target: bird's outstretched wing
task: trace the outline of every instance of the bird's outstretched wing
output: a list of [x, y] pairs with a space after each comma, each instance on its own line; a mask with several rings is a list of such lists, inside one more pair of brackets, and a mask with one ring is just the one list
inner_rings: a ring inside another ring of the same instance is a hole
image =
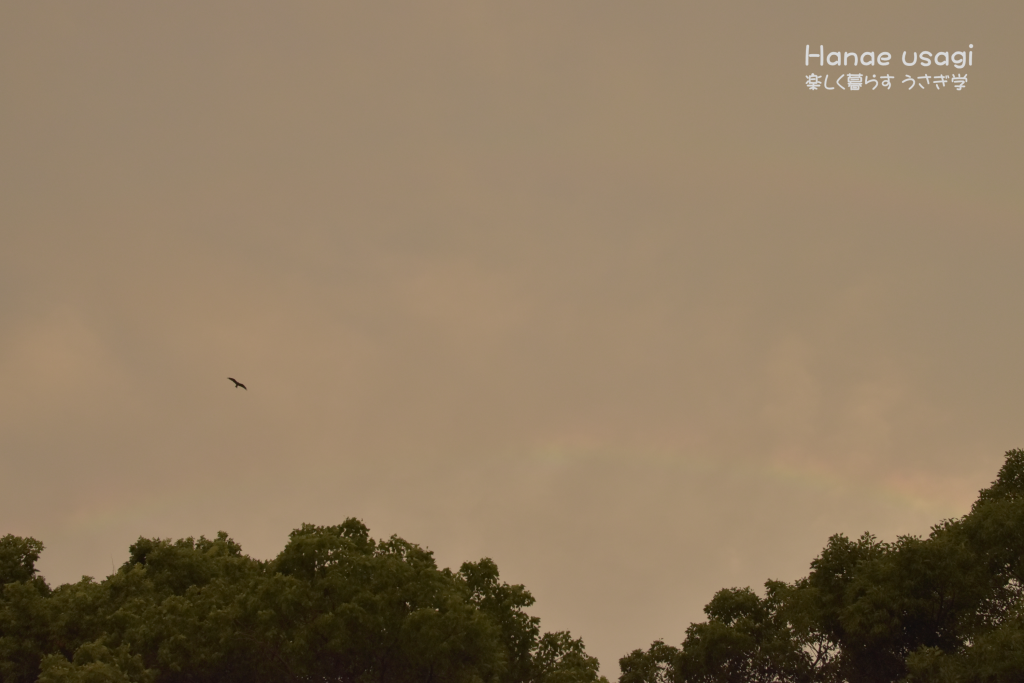
[[234, 383], [235, 387], [236, 388], [240, 387], [244, 389], [245, 390], [247, 390], [246, 386], [235, 379], [230, 377], [227, 378]]

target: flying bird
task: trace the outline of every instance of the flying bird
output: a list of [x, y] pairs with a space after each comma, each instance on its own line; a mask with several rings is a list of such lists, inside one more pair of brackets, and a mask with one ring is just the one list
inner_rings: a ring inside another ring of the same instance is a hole
[[234, 383], [235, 387], [236, 388], [240, 387], [247, 391], [247, 390], [246, 386], [235, 379], [230, 377], [227, 378]]

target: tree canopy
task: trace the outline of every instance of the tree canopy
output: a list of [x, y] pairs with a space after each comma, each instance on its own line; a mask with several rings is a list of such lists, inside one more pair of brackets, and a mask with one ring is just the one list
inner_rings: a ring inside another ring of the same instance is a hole
[[996, 481], [981, 493], [967, 516], [938, 523], [927, 538], [905, 536], [887, 544], [866, 533], [856, 540], [835, 534], [811, 565], [807, 576], [791, 584], [768, 580], [762, 596], [749, 588], [730, 588], [719, 591], [705, 608], [707, 621], [690, 626], [679, 648], [657, 640], [648, 650], [636, 650], [620, 660], [620, 683], [881, 683], [901, 681], [908, 683], [1024, 683], [1024, 450], [1008, 451]]
[[140, 539], [130, 547], [129, 561], [100, 583], [89, 578], [51, 590], [34, 568], [43, 546], [38, 540], [7, 535], [0, 540], [0, 680], [9, 683], [254, 683], [278, 681], [509, 683], [598, 683], [598, 660], [586, 654], [582, 641], [564, 632], [541, 634], [539, 620], [524, 611], [535, 602], [525, 587], [501, 582], [496, 564], [488, 559], [463, 564], [458, 572], [438, 568], [430, 552], [398, 537], [375, 541], [361, 521], [349, 519], [337, 526], [304, 525], [292, 532], [285, 548], [272, 562], [251, 559], [223, 531], [214, 539]]
[[[8, 535], [0, 538], [0, 680], [4, 683], [321, 683], [599, 683], [598, 661], [568, 632], [542, 633], [539, 619], [526, 612], [535, 601], [525, 586], [505, 583], [491, 559], [464, 563], [457, 572], [437, 566], [431, 552], [400, 538], [373, 539], [364, 523], [351, 518], [336, 526], [304, 525], [292, 532], [281, 554], [269, 562], [252, 559], [223, 531], [213, 539], [140, 539], [129, 548], [129, 560], [107, 578], [50, 588], [34, 566], [44, 546], [38, 540]], [[983, 490], [967, 515], [936, 524], [927, 538], [904, 536], [885, 543], [867, 532], [856, 539], [834, 534], [798, 582], [766, 581], [763, 592], [741, 587], [719, 590], [705, 607], [706, 621], [691, 625], [679, 647], [659, 640], [620, 659], [621, 683], [1024, 683], [1024, 450], [1009, 451], [995, 483]]]

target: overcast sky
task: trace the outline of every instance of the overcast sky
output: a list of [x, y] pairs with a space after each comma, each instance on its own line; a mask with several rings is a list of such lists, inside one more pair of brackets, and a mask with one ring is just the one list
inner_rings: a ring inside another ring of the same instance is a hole
[[[962, 515], [998, 470], [1004, 450], [1024, 445], [1024, 328], [1019, 267], [1023, 245], [1020, 2], [515, 2], [30, 2], [0, 4], [0, 533], [35, 536], [48, 546], [38, 565], [51, 584], [107, 575], [138, 536], [175, 538], [227, 531], [254, 557], [273, 558], [300, 523], [332, 524], [361, 517], [375, 536], [398, 535], [432, 549], [442, 567], [491, 556], [506, 580], [529, 587], [546, 630], [570, 629], [616, 678], [618, 658], [659, 638], [676, 644], [718, 588], [798, 579], [833, 533], [924, 534], [942, 518]], [[805, 67], [805, 46], [893, 53], [890, 67]], [[893, 74], [892, 90], [808, 90], [807, 74]], [[970, 68], [902, 66], [901, 52], [966, 50], [973, 44]], [[966, 72], [967, 86], [908, 90], [904, 77]]]

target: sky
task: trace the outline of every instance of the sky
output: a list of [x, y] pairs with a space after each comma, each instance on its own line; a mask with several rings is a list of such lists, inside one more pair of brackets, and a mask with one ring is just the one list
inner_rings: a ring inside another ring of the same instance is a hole
[[[442, 567], [490, 556], [508, 582], [527, 585], [545, 630], [572, 630], [614, 679], [618, 658], [659, 638], [678, 645], [717, 589], [800, 578], [832, 534], [921, 535], [942, 519], [961, 515], [996, 474], [1006, 450], [1024, 446], [1024, 321], [1017, 268], [1024, 241], [1019, 32], [1024, 6], [1011, 2], [565, 2], [116, 2], [0, 4], [0, 533], [36, 537], [47, 545], [38, 566], [51, 585], [110, 574], [138, 537], [178, 538], [227, 532], [253, 557], [272, 558], [301, 523], [330, 524], [360, 517], [377, 537], [400, 536], [430, 549]], [[806, 47], [893, 54], [889, 66], [805, 66]], [[807, 75], [893, 75], [892, 89], [810, 90]], [[903, 66], [902, 53], [972, 50], [969, 68]], [[966, 85], [908, 89], [903, 78], [967, 73]]]

